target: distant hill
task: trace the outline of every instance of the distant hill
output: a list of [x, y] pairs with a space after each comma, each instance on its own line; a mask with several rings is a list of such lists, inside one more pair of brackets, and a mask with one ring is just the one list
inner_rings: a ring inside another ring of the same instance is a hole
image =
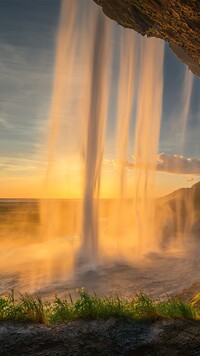
[[182, 188], [175, 191], [163, 197], [158, 199], [156, 203], [156, 220], [157, 232], [161, 235], [164, 240], [170, 238], [176, 234], [191, 235], [191, 234], [196, 235], [200, 234], [200, 181], [189, 188]]
[[158, 197], [158, 201], [160, 200], [163, 202], [167, 202], [171, 200], [175, 199], [179, 197], [181, 198], [182, 197], [186, 194], [191, 194], [194, 196], [196, 203], [198, 203], [200, 199], [200, 181], [199, 181], [190, 188], [181, 188], [163, 197], [159, 198]]
[[196, 210], [200, 210], [200, 182], [199, 182], [195, 184], [189, 189], [191, 189], [194, 201], [195, 208]]

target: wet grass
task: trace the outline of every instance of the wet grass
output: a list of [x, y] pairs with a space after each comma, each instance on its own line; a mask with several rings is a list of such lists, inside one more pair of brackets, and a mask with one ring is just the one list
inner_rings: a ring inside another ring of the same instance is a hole
[[94, 293], [93, 295], [89, 294], [83, 289], [77, 291], [77, 299], [73, 300], [70, 294], [66, 298], [62, 299], [55, 295], [53, 302], [43, 301], [39, 296], [35, 297], [19, 294], [20, 298], [15, 299], [13, 290], [8, 296], [4, 296], [0, 298], [0, 320], [29, 321], [39, 323], [50, 324], [62, 322], [66, 323], [70, 321], [82, 319], [87, 320], [92, 319], [96, 320], [101, 319], [118, 318], [133, 321], [154, 321], [160, 319], [200, 319], [200, 308], [199, 306], [200, 294], [196, 295], [189, 304], [180, 299], [175, 298], [164, 301], [154, 300], [145, 294], [141, 293], [137, 294], [130, 300], [118, 296], [100, 297]]

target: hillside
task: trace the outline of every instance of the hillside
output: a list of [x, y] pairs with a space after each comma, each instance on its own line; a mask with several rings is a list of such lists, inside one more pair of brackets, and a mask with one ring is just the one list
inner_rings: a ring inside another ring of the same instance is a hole
[[163, 242], [166, 241], [173, 236], [179, 234], [188, 236], [193, 235], [198, 236], [200, 229], [200, 181], [189, 188], [182, 188], [169, 194], [166, 196], [158, 199], [156, 203], [156, 219], [157, 233], [162, 234], [161, 238]]

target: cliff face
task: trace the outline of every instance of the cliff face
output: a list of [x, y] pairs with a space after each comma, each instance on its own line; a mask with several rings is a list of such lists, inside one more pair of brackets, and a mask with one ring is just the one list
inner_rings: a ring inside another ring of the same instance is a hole
[[124, 27], [133, 29], [142, 35], [146, 35], [149, 37], [158, 37], [168, 42], [171, 48], [182, 62], [186, 63], [193, 73], [200, 76], [200, 0], [93, 0], [102, 7], [104, 13], [109, 17]]

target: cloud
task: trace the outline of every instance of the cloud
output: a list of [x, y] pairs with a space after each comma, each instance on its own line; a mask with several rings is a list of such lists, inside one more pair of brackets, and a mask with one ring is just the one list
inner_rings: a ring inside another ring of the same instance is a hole
[[9, 129], [14, 127], [4, 118], [0, 117], [0, 128], [2, 126], [4, 128]]
[[36, 172], [42, 165], [42, 161], [36, 158], [35, 159], [27, 157], [5, 156], [0, 158], [0, 164], [1, 174], [3, 175], [6, 173], [20, 173], [25, 172], [30, 173], [32, 174], [34, 170]]
[[192, 174], [196, 175], [200, 174], [200, 159], [196, 158], [187, 158], [181, 155], [168, 155], [164, 153], [162, 153], [158, 155], [157, 164], [157, 171], [161, 171], [179, 174]]
[[[200, 175], [200, 159], [196, 158], [187, 158], [181, 155], [168, 155], [164, 153], [160, 153], [157, 157], [156, 168], [158, 172], [162, 172], [176, 174], [198, 175]], [[129, 169], [134, 169], [135, 167], [134, 157], [133, 156], [133, 161], [129, 161], [109, 160], [108, 159], [104, 161], [105, 165], [113, 168], [114, 169], [118, 167], [125, 167]], [[188, 180], [193, 180], [193, 177], [189, 177]]]

